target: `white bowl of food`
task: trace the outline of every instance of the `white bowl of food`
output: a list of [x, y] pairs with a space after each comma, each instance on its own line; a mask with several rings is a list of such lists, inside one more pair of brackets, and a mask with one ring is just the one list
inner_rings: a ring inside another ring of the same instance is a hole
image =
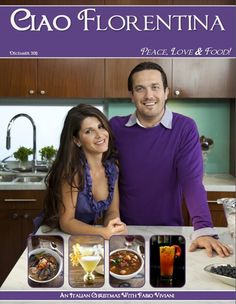
[[59, 275], [62, 270], [63, 264], [62, 260], [58, 253], [54, 251], [49, 248], [38, 248], [29, 252], [28, 259], [28, 276], [30, 280], [39, 283], [47, 283], [53, 280]]
[[124, 280], [128, 280], [136, 276], [142, 269], [144, 265], [144, 261], [142, 257], [137, 251], [130, 249], [123, 248], [121, 249], [117, 249], [111, 252], [110, 251], [109, 261], [109, 265], [110, 275], [117, 279]]

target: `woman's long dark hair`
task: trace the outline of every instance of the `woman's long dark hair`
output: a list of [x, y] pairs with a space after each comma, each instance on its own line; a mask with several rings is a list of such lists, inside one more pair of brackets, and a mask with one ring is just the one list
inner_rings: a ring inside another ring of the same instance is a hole
[[[60, 139], [60, 145], [54, 162], [45, 179], [47, 188], [44, 204], [44, 219], [43, 223], [53, 228], [59, 227], [59, 211], [63, 205], [64, 206], [62, 196], [62, 187], [63, 183], [68, 183], [71, 187], [71, 194], [73, 190], [80, 191], [84, 189], [84, 171], [86, 163], [86, 159], [82, 149], [77, 146], [74, 142], [74, 137], [78, 137], [82, 122], [86, 117], [96, 117], [102, 124], [109, 134], [109, 139], [108, 150], [103, 153], [102, 162], [104, 162], [109, 159], [117, 159], [116, 151], [114, 147], [114, 140], [110, 126], [108, 121], [104, 114], [99, 110], [91, 105], [81, 104], [80, 105], [73, 107], [68, 113], [65, 120]], [[79, 180], [79, 184], [76, 184], [75, 180]], [[74, 178], [78, 175], [78, 179]]]

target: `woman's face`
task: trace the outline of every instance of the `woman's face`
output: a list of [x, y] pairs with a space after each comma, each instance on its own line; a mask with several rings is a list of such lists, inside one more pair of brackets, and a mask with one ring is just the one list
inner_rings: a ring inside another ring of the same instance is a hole
[[75, 139], [76, 143], [81, 146], [85, 153], [90, 153], [94, 154], [106, 152], [108, 149], [109, 139], [109, 135], [108, 131], [104, 128], [103, 124], [95, 117], [87, 117], [82, 121], [81, 128], [79, 132], [79, 137]]

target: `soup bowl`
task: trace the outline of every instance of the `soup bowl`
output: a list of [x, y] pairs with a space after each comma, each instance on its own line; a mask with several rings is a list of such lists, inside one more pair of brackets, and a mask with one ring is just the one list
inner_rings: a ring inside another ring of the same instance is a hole
[[28, 278], [32, 281], [39, 283], [45, 283], [49, 282], [53, 280], [60, 274], [62, 270], [63, 264], [62, 260], [58, 253], [49, 248], [38, 248], [29, 252], [28, 257]]
[[144, 261], [141, 255], [141, 254], [134, 250], [130, 249], [123, 248], [121, 249], [117, 249], [111, 252], [110, 251], [109, 262], [110, 275], [117, 279], [123, 280], [127, 280], [132, 278], [136, 276], [142, 269], [144, 265]]

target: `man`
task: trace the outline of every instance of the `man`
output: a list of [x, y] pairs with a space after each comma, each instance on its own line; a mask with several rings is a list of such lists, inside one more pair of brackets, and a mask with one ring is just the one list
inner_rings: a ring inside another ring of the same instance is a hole
[[196, 125], [192, 119], [170, 111], [166, 105], [169, 91], [166, 74], [160, 66], [151, 62], [145, 62], [136, 66], [131, 72], [128, 79], [128, 88], [130, 92], [132, 101], [135, 105], [136, 109], [135, 113], [129, 116], [112, 118], [110, 122], [115, 136], [120, 159], [120, 208], [122, 221], [129, 225], [157, 225], [178, 226], [183, 225], [182, 214], [182, 202], [184, 197], [193, 223], [194, 229], [190, 251], [194, 251], [197, 248], [206, 248], [207, 254], [211, 257], [213, 249], [221, 256], [227, 256], [231, 253], [231, 249], [219, 241], [212, 224], [210, 212], [207, 203], [206, 192], [202, 183], [203, 165], [199, 136]]

